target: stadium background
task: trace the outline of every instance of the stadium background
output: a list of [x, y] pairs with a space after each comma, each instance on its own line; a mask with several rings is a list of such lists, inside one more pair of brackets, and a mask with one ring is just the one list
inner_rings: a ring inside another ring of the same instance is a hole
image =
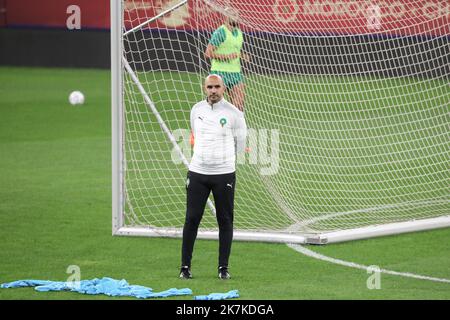
[[[305, 46], [296, 46], [308, 51], [298, 52], [298, 56], [312, 57], [301, 63], [279, 63], [275, 66], [269, 66], [270, 59], [255, 60], [255, 65], [260, 65], [262, 70], [280, 70], [281, 66], [298, 67], [293, 72], [304, 74], [353, 74], [357, 73], [393, 76], [403, 76], [408, 75], [441, 77], [448, 74], [445, 61], [446, 53], [445, 38], [437, 37], [430, 41], [430, 37], [449, 34], [448, 17], [450, 10], [448, 2], [435, 0], [421, 1], [387, 0], [389, 11], [383, 10], [383, 28], [375, 31], [367, 26], [364, 1], [341, 1], [315, 0], [301, 1], [281, 0], [275, 2], [278, 6], [258, 12], [252, 21], [264, 23], [269, 16], [274, 22], [272, 28], [310, 35], [296, 38], [299, 43], [305, 42]], [[25, 0], [8, 1], [2, 0], [0, 4], [0, 42], [2, 46], [0, 53], [0, 64], [7, 65], [63, 67], [110, 68], [109, 10], [109, 0], [90, 1], [86, 0], [39, 1]], [[160, 19], [149, 26], [151, 31], [161, 27], [170, 31], [161, 32], [160, 45], [165, 48], [172, 48], [175, 52], [180, 45], [184, 46], [182, 52], [190, 52], [189, 46], [194, 46], [189, 37], [184, 38], [183, 30], [187, 25], [196, 26], [198, 30], [212, 30], [215, 26], [205, 25], [197, 26], [192, 14], [195, 9], [190, 6], [167, 19]], [[164, 8], [174, 0], [141, 1], [142, 6], [129, 8], [131, 13], [127, 20], [140, 23], [137, 13], [141, 16], [154, 16], [153, 5], [145, 6], [151, 3]], [[81, 12], [81, 30], [68, 30], [66, 25], [68, 17], [67, 8], [72, 4], [79, 5]], [[184, 64], [175, 64], [167, 55], [168, 68], [175, 71], [197, 71], [199, 61], [191, 61], [194, 55], [186, 54]], [[293, 59], [289, 52], [292, 37], [279, 39], [279, 46], [272, 49], [288, 53], [278, 59]], [[147, 59], [151, 65], [137, 65], [136, 68], [156, 70], [167, 68], [159, 59]], [[337, 29], [349, 35], [331, 38], [320, 36], [324, 33], [332, 33]], [[132, 49], [137, 52], [149, 45], [138, 38], [132, 42], [141, 47]], [[290, 29], [290, 22], [295, 17], [297, 21], [308, 20], [308, 24], [296, 23]], [[329, 54], [334, 51], [342, 53], [329, 60]], [[405, 35], [410, 43], [407, 47], [403, 44]], [[398, 30], [395, 35], [382, 30]], [[265, 41], [265, 35], [258, 37], [259, 41]], [[331, 16], [343, 18], [338, 20], [329, 19]], [[257, 59], [261, 54], [250, 52]], [[435, 18], [443, 13], [448, 13], [445, 17]], [[161, 54], [168, 55], [166, 50], [160, 50]], [[244, 32], [254, 32], [245, 27]], [[355, 41], [354, 33], [360, 34]], [[382, 50], [388, 45], [391, 50]], [[125, 1], [125, 6], [130, 6], [129, 2]], [[251, 5], [252, 1], [247, 1], [247, 5]], [[432, 30], [432, 35], [425, 30]], [[261, 47], [257, 44], [251, 47]]]

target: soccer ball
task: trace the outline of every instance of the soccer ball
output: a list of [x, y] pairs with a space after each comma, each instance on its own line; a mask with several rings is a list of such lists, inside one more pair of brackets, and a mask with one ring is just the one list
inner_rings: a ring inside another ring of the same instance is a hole
[[73, 91], [69, 96], [69, 100], [70, 104], [75, 105], [80, 105], [84, 103], [85, 99], [85, 98], [82, 92], [78, 91]]

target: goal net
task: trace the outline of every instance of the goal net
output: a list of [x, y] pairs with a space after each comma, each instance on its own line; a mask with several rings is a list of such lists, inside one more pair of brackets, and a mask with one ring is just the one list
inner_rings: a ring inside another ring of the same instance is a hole
[[[210, 68], [210, 60], [205, 58], [204, 52], [215, 29], [222, 25], [229, 12], [238, 11], [240, 28], [244, 35], [244, 50], [249, 58], [241, 61], [245, 84], [245, 116], [249, 130], [247, 140], [249, 152], [238, 157], [235, 205], [235, 238], [247, 240], [313, 242], [320, 243], [449, 226], [450, 218], [449, 61], [449, 24], [450, 6], [447, 1], [386, 1], [205, 0], [179, 1], [112, 0], [113, 142], [113, 228], [114, 234], [180, 236], [185, 218], [186, 197], [185, 186], [187, 168], [192, 152], [189, 137], [189, 116], [192, 105], [204, 98], [202, 83]], [[213, 238], [218, 234], [212, 197], [205, 210], [199, 233], [200, 237]]]

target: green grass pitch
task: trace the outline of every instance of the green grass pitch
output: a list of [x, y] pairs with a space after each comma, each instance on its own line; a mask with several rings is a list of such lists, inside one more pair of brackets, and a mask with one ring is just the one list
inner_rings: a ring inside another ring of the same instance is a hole
[[[195, 279], [186, 282], [178, 279], [181, 240], [174, 239], [111, 237], [111, 184], [110, 71], [57, 69], [12, 68], [0, 67], [0, 283], [23, 279], [42, 279], [64, 281], [70, 276], [66, 272], [69, 265], [80, 266], [82, 280], [105, 276], [126, 280], [130, 283], [152, 287], [155, 291], [188, 287], [197, 295], [239, 289], [242, 299], [450, 299], [450, 284], [433, 282], [381, 274], [381, 290], [369, 290], [366, 285], [369, 275], [365, 271], [336, 265], [306, 257], [281, 244], [234, 242], [230, 264], [233, 278], [229, 281], [219, 281], [216, 276], [217, 242], [198, 240], [196, 244], [193, 271]], [[450, 279], [450, 254], [449, 247], [450, 229], [437, 230], [310, 248], [315, 251], [332, 257], [365, 265], [377, 265], [385, 269]], [[0, 289], [0, 299], [112, 299], [106, 296], [89, 296], [68, 292], [37, 292], [31, 288]], [[75, 89], [84, 91], [87, 103], [80, 107], [70, 106], [67, 101], [68, 94]], [[192, 299], [191, 295], [175, 299]]]

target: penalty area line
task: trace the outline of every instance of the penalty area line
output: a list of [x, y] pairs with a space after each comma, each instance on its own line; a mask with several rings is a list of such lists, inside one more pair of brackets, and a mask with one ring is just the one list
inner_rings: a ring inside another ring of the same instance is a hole
[[[373, 266], [367, 266], [334, 258], [323, 255], [308, 249], [302, 246], [297, 244], [289, 243], [287, 246], [300, 253], [313, 258], [332, 263], [348, 267], [369, 271], [374, 271]], [[379, 268], [379, 272], [391, 275], [399, 276], [429, 281], [445, 283], [450, 283], [450, 279], [442, 278], [438, 278], [427, 276], [410, 273], [393, 271]]]

